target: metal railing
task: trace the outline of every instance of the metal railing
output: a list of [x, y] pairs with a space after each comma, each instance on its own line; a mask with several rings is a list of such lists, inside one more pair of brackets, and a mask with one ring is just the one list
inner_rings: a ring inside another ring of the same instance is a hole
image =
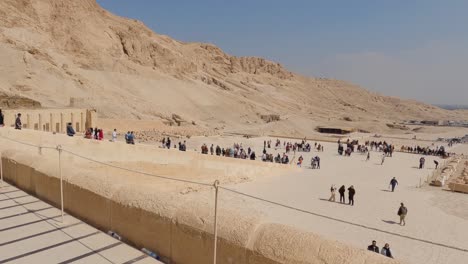
[[[214, 240], [213, 263], [216, 264], [217, 260], [218, 224], [218, 218], [219, 196], [220, 190], [251, 199], [297, 212], [322, 218], [332, 221], [341, 223], [365, 229], [399, 237], [423, 243], [451, 249], [468, 253], [468, 249], [428, 240], [410, 236], [365, 225], [319, 213], [299, 208], [285, 204], [238, 191], [227, 187], [221, 186], [218, 180], [213, 183], [200, 182], [154, 174], [127, 168], [83, 156], [65, 148], [61, 145], [53, 146], [42, 146], [20, 141], [0, 135], [1, 139], [38, 149], [39, 156], [43, 149], [56, 150], [58, 153], [58, 168], [60, 180], [61, 221], [64, 222], [64, 211], [63, 190], [62, 157], [63, 153], [98, 164], [124, 171], [166, 180], [202, 186], [211, 188], [215, 191], [214, 200], [214, 221], [213, 230]], [[1, 180], [0, 184], [3, 185], [3, 160], [0, 154], [0, 168]]]

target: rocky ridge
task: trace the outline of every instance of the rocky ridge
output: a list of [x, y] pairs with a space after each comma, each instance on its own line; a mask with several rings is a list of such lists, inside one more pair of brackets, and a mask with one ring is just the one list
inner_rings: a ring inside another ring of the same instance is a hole
[[[163, 35], [156, 34], [139, 21], [116, 16], [100, 7], [95, 0], [2, 0], [0, 4], [0, 75], [0, 91], [10, 96], [18, 96], [36, 100], [46, 107], [59, 107], [68, 106], [71, 98], [81, 98], [81, 107], [95, 107], [103, 117], [172, 120], [176, 114], [184, 124], [231, 130], [305, 134], [317, 124], [339, 125], [343, 118], [349, 116], [357, 126], [370, 130], [387, 129], [386, 123], [410, 119], [467, 119], [467, 111], [449, 111], [417, 102], [378, 95], [343, 81], [304, 77], [290, 72], [279, 64], [260, 58], [230, 56], [214, 45], [201, 43], [184, 43]], [[280, 116], [273, 121], [261, 119], [266, 115]]]

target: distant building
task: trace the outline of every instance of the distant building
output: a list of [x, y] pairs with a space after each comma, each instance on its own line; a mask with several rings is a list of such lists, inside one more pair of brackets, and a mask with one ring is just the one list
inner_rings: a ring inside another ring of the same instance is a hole
[[334, 134], [347, 134], [351, 133], [355, 131], [355, 129], [351, 128], [347, 128], [329, 127], [317, 127], [317, 131], [321, 133]]

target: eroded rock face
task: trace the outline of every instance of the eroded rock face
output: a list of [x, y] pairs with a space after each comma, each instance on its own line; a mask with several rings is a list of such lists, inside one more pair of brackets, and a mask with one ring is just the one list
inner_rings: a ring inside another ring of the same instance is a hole
[[426, 118], [459, 120], [466, 119], [466, 112], [447, 111], [420, 103], [376, 95], [346, 82], [320, 78], [308, 78], [292, 73], [277, 63], [255, 57], [238, 57], [227, 54], [214, 45], [201, 43], [185, 43], [153, 32], [141, 22], [116, 16], [103, 9], [93, 0], [1, 0], [0, 8], [0, 91], [34, 100], [46, 107], [67, 107], [71, 98], [89, 98], [83, 105], [97, 110], [101, 115], [111, 118], [128, 118], [149, 119], [162, 116], [170, 118], [172, 113], [177, 113], [200, 126], [252, 129], [260, 127], [263, 122], [252, 122], [258, 119], [258, 113], [278, 113], [282, 116], [293, 116], [297, 121], [284, 125], [285, 120], [277, 120], [278, 127], [271, 126], [272, 131], [288, 128], [305, 133], [311, 129], [306, 125], [312, 120], [320, 123], [331, 121], [345, 115], [364, 124], [363, 129], [370, 130], [370, 121], [379, 120], [381, 129], [393, 130], [384, 125], [395, 121]]
[[[27, 98], [19, 96], [11, 96], [4, 94], [0, 94], [0, 108], [7, 108], [11, 109], [20, 108], [40, 108], [41, 106], [40, 102]], [[25, 89], [27, 88], [26, 86]]]

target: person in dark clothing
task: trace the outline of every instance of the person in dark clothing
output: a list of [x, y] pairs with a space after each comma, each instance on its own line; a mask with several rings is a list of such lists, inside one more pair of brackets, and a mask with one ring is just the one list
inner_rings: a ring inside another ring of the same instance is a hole
[[339, 188], [340, 198], [340, 203], [345, 203], [345, 193], [346, 189], [344, 185], [343, 185]]
[[1, 108], [0, 111], [0, 127], [3, 127], [4, 125], [4, 113], [3, 115]]
[[15, 129], [20, 130], [22, 129], [21, 114], [22, 113], [18, 113], [17, 116], [16, 120], [15, 121]]
[[435, 168], [436, 169], [438, 169], [439, 162], [436, 160], [434, 160]]
[[376, 253], [379, 253], [379, 248], [376, 244], [376, 242], [377, 241], [373, 240], [371, 245], [370, 245], [366, 248], [370, 251], [372, 251]]
[[393, 256], [391, 252], [390, 247], [388, 243], [387, 242], [383, 248], [382, 247], [381, 254], [383, 255], [390, 258], [393, 258]]
[[315, 157], [316, 163], [316, 168], [319, 169], [320, 169], [320, 157], [318, 156]]
[[392, 189], [392, 191], [393, 193], [395, 188], [397, 184], [398, 186], [398, 182], [394, 176], [393, 178], [390, 182], [390, 183]]
[[419, 163], [419, 169], [423, 169], [424, 168], [425, 158], [423, 157], [421, 157]]
[[401, 205], [397, 213], [400, 217], [400, 225], [406, 225], [405, 219], [408, 212], [408, 210], [404, 205], [404, 203], [401, 203]]
[[94, 132], [94, 139], [98, 140], [99, 136], [99, 131], [97, 127], [95, 127]]
[[73, 137], [75, 134], [75, 132], [72, 126], [72, 123], [68, 123], [66, 129], [66, 130], [68, 136]]
[[166, 145], [167, 149], [170, 149], [171, 147], [171, 139], [168, 137], [167, 136]]
[[354, 200], [355, 190], [353, 185], [348, 188], [348, 193], [349, 205], [355, 206], [354, 205]]

